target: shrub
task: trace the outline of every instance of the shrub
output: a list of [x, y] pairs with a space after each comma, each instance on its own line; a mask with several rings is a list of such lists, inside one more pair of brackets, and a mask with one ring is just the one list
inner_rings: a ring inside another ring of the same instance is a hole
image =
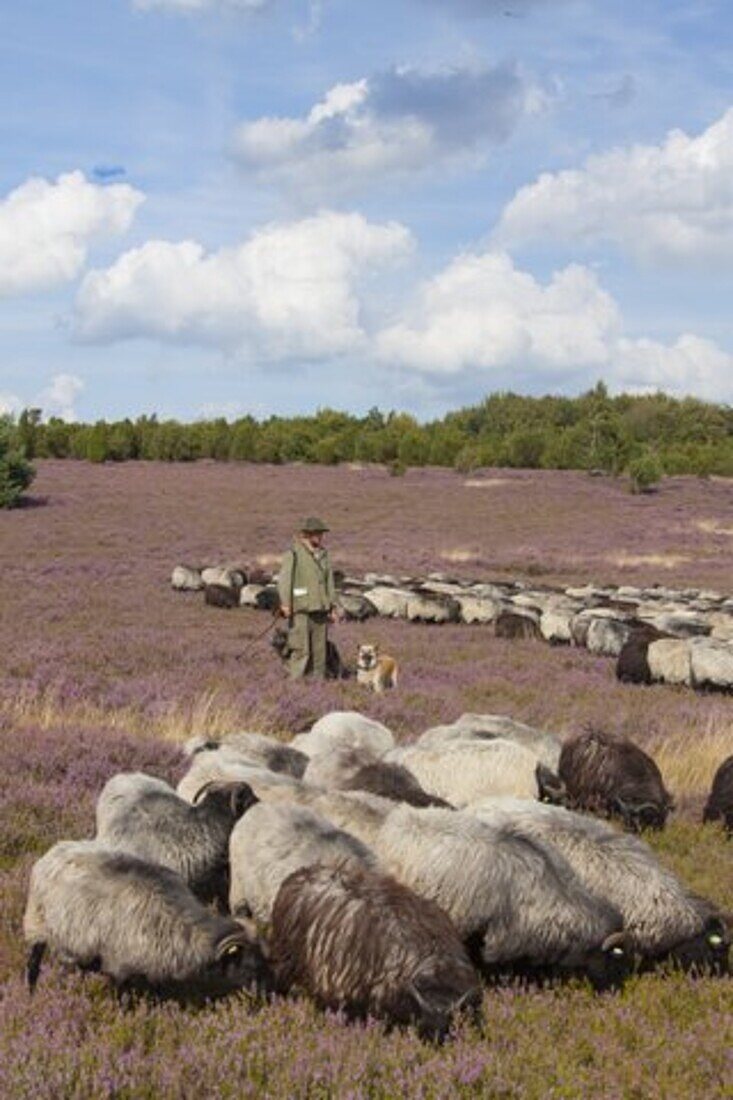
[[13, 449], [13, 424], [8, 418], [0, 418], [0, 508], [16, 506], [23, 491], [28, 488], [35, 476], [35, 471], [21, 450]]
[[654, 452], [646, 451], [631, 461], [627, 469], [630, 479], [630, 488], [633, 493], [641, 493], [650, 491], [661, 479], [663, 474], [661, 463]]

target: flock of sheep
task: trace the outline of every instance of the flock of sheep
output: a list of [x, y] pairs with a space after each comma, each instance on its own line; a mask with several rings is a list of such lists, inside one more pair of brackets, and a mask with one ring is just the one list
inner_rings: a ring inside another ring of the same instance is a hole
[[[35, 987], [46, 947], [68, 963], [107, 974], [118, 987], [183, 998], [216, 996], [242, 989], [260, 993], [302, 991], [322, 1006], [416, 1026], [426, 1036], [443, 1037], [460, 1010], [475, 1011], [481, 1002], [481, 979], [585, 976], [599, 990], [619, 985], [632, 970], [671, 964], [695, 972], [727, 974], [731, 939], [728, 918], [662, 866], [636, 831], [663, 827], [673, 804], [655, 762], [635, 744], [592, 731], [566, 741], [499, 715], [469, 715], [426, 732], [413, 744], [398, 746], [388, 728], [356, 712], [333, 712], [287, 745], [256, 733], [235, 733], [212, 742], [197, 738], [187, 746], [191, 765], [176, 790], [155, 777], [129, 772], [110, 778], [98, 799], [95, 839], [58, 842], [33, 867], [24, 922], [30, 987]], [[704, 815], [733, 831], [733, 756], [720, 767]], [[625, 832], [606, 820], [619, 817]]]

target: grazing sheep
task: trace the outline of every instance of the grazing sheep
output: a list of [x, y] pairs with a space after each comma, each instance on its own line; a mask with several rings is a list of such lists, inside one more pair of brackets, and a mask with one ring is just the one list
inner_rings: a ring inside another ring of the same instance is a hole
[[327, 789], [362, 790], [399, 802], [403, 802], [416, 806], [449, 806], [444, 800], [426, 793], [408, 769], [398, 764], [375, 758], [370, 751], [338, 745], [334, 750], [316, 754], [311, 758], [303, 777], [305, 782]]
[[391, 878], [362, 867], [331, 867], [315, 866], [291, 874], [281, 886], [272, 914], [272, 961], [279, 989], [301, 988], [324, 1007], [343, 1010], [351, 1016], [375, 1015], [397, 1025], [414, 1024], [424, 1038], [444, 1039], [458, 1010], [477, 1010], [482, 1000], [478, 977], [448, 916], [436, 905], [417, 896]]
[[494, 628], [496, 637], [511, 640], [543, 640], [539, 624], [539, 615], [527, 608], [509, 610], [502, 610], [494, 620]]
[[370, 749], [376, 756], [380, 756], [395, 746], [394, 737], [390, 730], [382, 724], [355, 711], [336, 711], [327, 714], [317, 721], [308, 733], [297, 735], [291, 742], [292, 747], [311, 756], [317, 753], [328, 752], [339, 746]]
[[563, 789], [557, 778], [537, 758], [529, 749], [513, 741], [498, 738], [485, 741], [453, 740], [431, 749], [421, 748], [419, 744], [406, 747], [401, 754], [401, 762], [416, 778], [427, 792], [445, 800], [453, 806], [460, 807], [490, 795], [511, 795], [530, 798], [546, 798], [555, 802], [563, 797]]
[[189, 769], [177, 786], [177, 793], [188, 802], [194, 802], [198, 793], [208, 784], [214, 782], [243, 782], [249, 784], [258, 798], [263, 797], [263, 792], [274, 787], [299, 787], [299, 781], [286, 774], [274, 772], [253, 763], [232, 749], [222, 748], [196, 753], [193, 757]]
[[626, 739], [616, 738], [598, 730], [590, 730], [564, 743], [558, 771], [567, 791], [568, 804], [574, 807], [621, 818], [625, 828], [635, 832], [645, 828], [663, 829], [674, 802], [665, 787], [659, 768], [651, 757], [634, 743]]
[[261, 803], [253, 808], [236, 826], [231, 835], [229, 848], [231, 869], [230, 910], [234, 915], [251, 916], [260, 924], [267, 924], [270, 920], [277, 893], [285, 879], [295, 871], [318, 863], [331, 866], [339, 863], [375, 866], [377, 861], [366, 845], [307, 807]]
[[98, 969], [123, 988], [146, 989], [159, 994], [180, 997], [221, 995], [240, 988], [266, 988], [269, 984], [269, 971], [256, 940], [234, 919], [213, 914], [196, 899], [181, 878], [169, 869], [105, 847], [94, 841], [56, 843], [33, 867], [24, 922], [24, 936], [30, 947], [27, 971], [29, 988], [34, 989], [47, 946], [66, 961], [85, 969]]
[[519, 743], [530, 750], [547, 768], [556, 773], [558, 768], [562, 743], [556, 735], [536, 729], [503, 715], [464, 713], [452, 724], [435, 727], [426, 731], [418, 738], [416, 745], [426, 748], [433, 748], [454, 740], [475, 741], [487, 741], [499, 738]]
[[277, 787], [259, 791], [262, 802], [269, 804], [291, 804], [304, 806], [325, 818], [334, 825], [354, 836], [369, 847], [389, 814], [395, 807], [395, 803], [389, 799], [362, 791], [328, 791], [302, 783], [289, 788]]
[[649, 847], [639, 838], [619, 832], [607, 823], [555, 806], [512, 799], [495, 799], [471, 807], [469, 812], [495, 826], [509, 823], [524, 835], [550, 846], [563, 856], [588, 890], [612, 903], [622, 915], [630, 946], [639, 953], [646, 964], [668, 960], [685, 969], [705, 969], [715, 972], [727, 972], [730, 935], [722, 917], [711, 903], [694, 895], [667, 869], [660, 864]]
[[419, 895], [434, 901], [448, 913], [475, 959], [489, 975], [509, 968], [521, 973], [585, 974], [599, 990], [624, 978], [628, 965], [621, 933], [622, 917], [606, 899], [594, 897], [582, 884], [562, 856], [536, 840], [530, 840], [506, 824], [494, 827], [463, 812], [401, 807], [394, 809], [374, 838], [373, 848], [384, 869]]
[[733, 833], [733, 755], [730, 755], [719, 767], [714, 777], [711, 791], [704, 810], [703, 817], [704, 822], [722, 820], [728, 833]]
[[634, 627], [628, 639], [618, 655], [616, 667], [616, 676], [619, 681], [638, 684], [651, 684], [653, 680], [648, 657], [649, 646], [654, 642], [669, 637], [651, 624], [639, 624]]
[[194, 755], [199, 752], [216, 750], [223, 747], [239, 754], [255, 766], [264, 767], [274, 772], [287, 774], [299, 779], [303, 776], [309, 758], [305, 754], [273, 738], [249, 731], [238, 731], [210, 738], [198, 737], [191, 738], [183, 748], [188, 755]]
[[206, 605], [214, 607], [229, 609], [234, 608], [239, 606], [240, 596], [240, 590], [236, 587], [230, 587], [224, 584], [205, 584], [204, 589], [204, 601]]
[[218, 900], [225, 906], [229, 888], [228, 855], [229, 836], [236, 822], [257, 800], [250, 787], [243, 782], [211, 784], [202, 791], [197, 805], [189, 804], [164, 782], [140, 773], [121, 773], [109, 780], [98, 799], [96, 811], [97, 839], [107, 846], [170, 869], [178, 873], [201, 901]]

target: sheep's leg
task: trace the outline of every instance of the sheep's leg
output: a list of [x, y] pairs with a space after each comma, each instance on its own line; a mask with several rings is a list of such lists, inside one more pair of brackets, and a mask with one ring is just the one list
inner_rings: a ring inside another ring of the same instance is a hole
[[45, 953], [47, 945], [44, 941], [34, 942], [29, 952], [26, 969], [26, 974], [29, 991], [32, 993], [36, 986], [40, 973], [43, 957]]

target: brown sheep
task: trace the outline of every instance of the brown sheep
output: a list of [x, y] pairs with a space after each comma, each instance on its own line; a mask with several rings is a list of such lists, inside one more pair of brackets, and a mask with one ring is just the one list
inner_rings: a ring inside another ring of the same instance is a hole
[[673, 800], [665, 787], [659, 768], [651, 757], [633, 742], [592, 729], [565, 742], [560, 755], [559, 774], [566, 787], [568, 805], [572, 808], [583, 809], [621, 818], [625, 829], [636, 832], [644, 828], [662, 829], [673, 806]]
[[725, 759], [718, 769], [713, 780], [712, 788], [703, 813], [703, 821], [708, 822], [722, 820], [728, 833], [733, 835], [733, 754]]
[[652, 684], [652, 676], [648, 661], [648, 646], [653, 642], [669, 636], [650, 624], [640, 624], [635, 626], [631, 634], [619, 653], [616, 666], [616, 678], [622, 682], [640, 684]]
[[377, 1016], [392, 1024], [415, 1024], [424, 1037], [444, 1039], [456, 1011], [465, 1008], [477, 1009], [481, 1000], [479, 980], [451, 921], [441, 908], [388, 877], [365, 868], [313, 866], [295, 872], [283, 882], [276, 899], [272, 916], [271, 958], [278, 988], [283, 992], [298, 986], [324, 1007], [344, 1010], [350, 1017]]

